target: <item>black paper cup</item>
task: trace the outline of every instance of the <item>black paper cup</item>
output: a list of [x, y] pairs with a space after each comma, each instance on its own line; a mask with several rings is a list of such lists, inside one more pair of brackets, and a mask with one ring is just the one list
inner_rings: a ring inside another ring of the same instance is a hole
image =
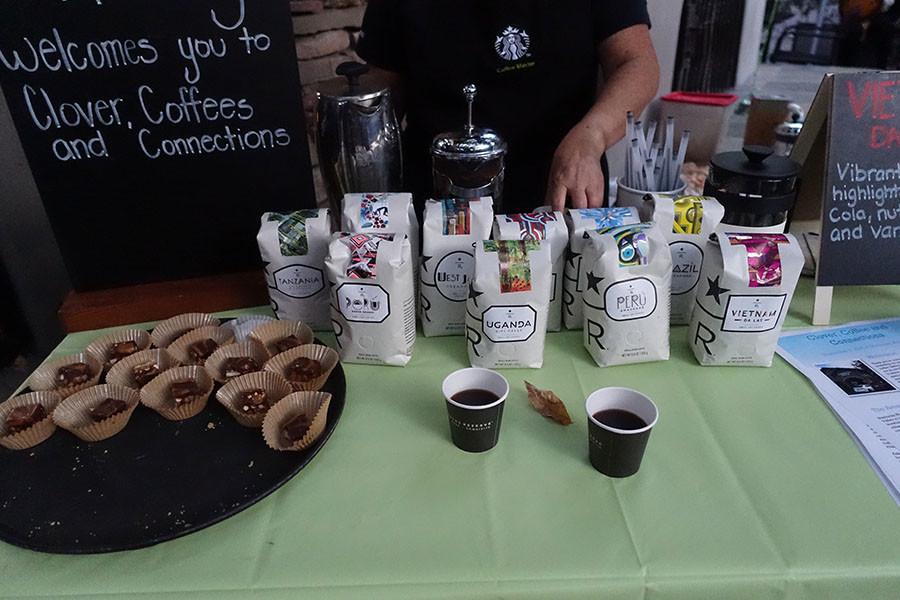
[[[597, 390], [588, 396], [585, 405], [588, 418], [589, 448], [589, 456], [592, 466], [601, 473], [611, 477], [628, 477], [638, 472], [651, 431], [658, 419], [658, 409], [651, 399], [637, 391], [625, 388], [612, 387]], [[620, 429], [595, 419], [593, 415], [598, 412], [615, 409], [629, 412], [639, 417], [646, 425], [636, 429]]]
[[[499, 437], [503, 409], [509, 390], [509, 384], [503, 376], [491, 370], [479, 368], [466, 368], [453, 372], [444, 379], [442, 390], [446, 401], [452, 442], [461, 450], [474, 453], [488, 451], [496, 445]], [[453, 400], [453, 396], [466, 390], [484, 390], [496, 395], [499, 399], [488, 404], [480, 405], [464, 404]]]

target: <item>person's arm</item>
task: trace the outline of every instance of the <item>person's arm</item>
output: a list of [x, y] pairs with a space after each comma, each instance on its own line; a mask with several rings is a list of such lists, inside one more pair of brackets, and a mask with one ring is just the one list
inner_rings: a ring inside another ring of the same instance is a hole
[[605, 83], [594, 105], [583, 118], [567, 135], [559, 145], [553, 157], [547, 193], [547, 202], [556, 210], [564, 210], [567, 196], [574, 208], [599, 207], [604, 203], [603, 192], [605, 185], [600, 162], [601, 155], [625, 135], [625, 115], [629, 110], [639, 115], [656, 94], [659, 80], [659, 66], [647, 26], [642, 24], [632, 26], [615, 33], [598, 44], [599, 59], [605, 78]]

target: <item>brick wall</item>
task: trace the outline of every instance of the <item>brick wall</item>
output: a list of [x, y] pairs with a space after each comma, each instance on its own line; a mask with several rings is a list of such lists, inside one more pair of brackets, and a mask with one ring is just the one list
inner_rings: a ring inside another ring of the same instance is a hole
[[306, 115], [317, 199], [321, 207], [327, 200], [319, 170], [313, 135], [315, 122], [313, 113], [316, 101], [315, 94], [317, 83], [334, 77], [334, 70], [341, 62], [359, 59], [353, 50], [365, 10], [366, 0], [291, 0], [293, 27], [300, 75], [303, 86], [303, 104]]

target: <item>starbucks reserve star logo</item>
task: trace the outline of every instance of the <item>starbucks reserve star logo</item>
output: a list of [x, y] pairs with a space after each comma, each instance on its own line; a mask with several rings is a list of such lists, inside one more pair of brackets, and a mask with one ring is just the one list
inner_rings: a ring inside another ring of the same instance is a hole
[[530, 36], [523, 30], [510, 26], [503, 30], [503, 32], [496, 38], [494, 46], [496, 51], [500, 57], [507, 61], [516, 61], [524, 57], [530, 48]]

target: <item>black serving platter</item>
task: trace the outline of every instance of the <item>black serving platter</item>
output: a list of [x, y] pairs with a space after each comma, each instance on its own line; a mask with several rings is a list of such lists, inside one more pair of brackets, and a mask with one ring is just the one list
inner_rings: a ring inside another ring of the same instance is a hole
[[178, 423], [166, 420], [151, 409], [139, 405], [124, 431], [103, 442], [86, 443], [59, 427], [50, 439], [31, 449], [17, 452], [0, 447], [0, 540], [35, 551], [64, 554], [106, 553], [145, 547], [193, 533], [239, 513], [278, 489], [302, 470], [328, 441], [344, 409], [346, 388], [345, 375], [339, 363], [322, 390], [332, 394], [325, 431], [312, 447], [302, 452], [276, 452], [267, 447], [259, 430], [240, 426], [212, 396], [202, 414]]

